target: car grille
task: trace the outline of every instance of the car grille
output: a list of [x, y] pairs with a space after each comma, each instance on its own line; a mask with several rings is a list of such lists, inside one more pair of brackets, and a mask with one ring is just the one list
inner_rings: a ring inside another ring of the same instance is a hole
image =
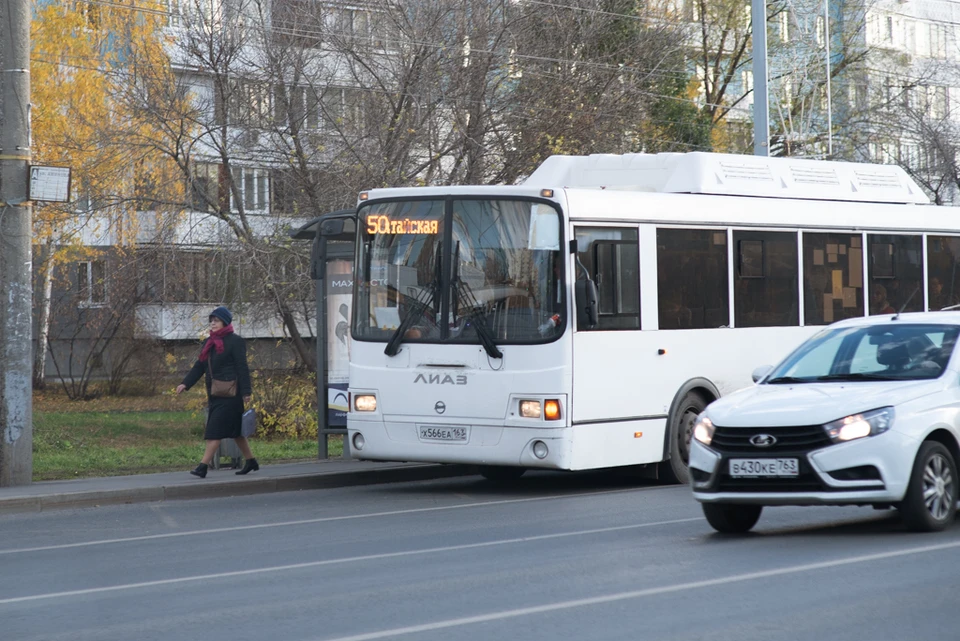
[[[793, 454], [803, 454], [832, 444], [821, 425], [812, 426], [762, 427], [735, 428], [716, 426], [710, 448], [722, 453], [735, 453], [752, 456], [789, 452]], [[760, 434], [766, 434], [776, 437], [776, 444], [761, 448], [750, 443], [750, 438]]]

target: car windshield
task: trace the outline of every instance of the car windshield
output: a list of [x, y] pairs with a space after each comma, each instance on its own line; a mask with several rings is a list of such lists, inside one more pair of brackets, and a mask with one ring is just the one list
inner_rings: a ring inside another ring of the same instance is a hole
[[952, 354], [960, 327], [949, 325], [923, 324], [904, 324], [889, 321], [882, 325], [828, 329], [812, 337], [769, 374], [764, 382], [768, 384], [834, 381], [912, 380], [937, 378], [942, 374]]
[[354, 338], [389, 342], [388, 353], [394, 353], [401, 342], [460, 342], [483, 345], [490, 355], [498, 355], [497, 344], [547, 342], [561, 335], [565, 326], [565, 299], [559, 213], [553, 206], [532, 201], [500, 199], [455, 199], [445, 200], [374, 202], [360, 210], [361, 233], [358, 245], [357, 302], [354, 318]]

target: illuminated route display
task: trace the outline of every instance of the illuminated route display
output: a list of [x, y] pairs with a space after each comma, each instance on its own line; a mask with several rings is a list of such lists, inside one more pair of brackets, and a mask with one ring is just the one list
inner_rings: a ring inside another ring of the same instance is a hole
[[367, 233], [373, 235], [424, 234], [438, 234], [439, 220], [422, 220], [406, 218], [393, 220], [388, 215], [372, 214], [366, 217]]

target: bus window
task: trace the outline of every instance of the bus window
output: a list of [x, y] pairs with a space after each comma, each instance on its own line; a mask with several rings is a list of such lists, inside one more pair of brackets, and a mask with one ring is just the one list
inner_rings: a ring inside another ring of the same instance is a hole
[[729, 304], [726, 229], [657, 229], [658, 297], [659, 329], [692, 329], [721, 327], [729, 325]]
[[936, 311], [960, 303], [960, 270], [957, 265], [960, 260], [960, 237], [940, 236], [928, 236], [927, 240], [928, 282], [928, 310]]
[[845, 319], [864, 315], [862, 236], [857, 234], [804, 233], [803, 238], [804, 282], [804, 325], [822, 325]]
[[923, 293], [922, 240], [920, 236], [892, 235], [872, 235], [868, 235], [869, 253], [868, 273], [870, 289], [870, 314], [893, 313], [900, 310], [907, 311], [923, 311]]
[[578, 258], [589, 271], [598, 288], [599, 302], [599, 321], [594, 330], [640, 329], [639, 238], [637, 228], [577, 227], [575, 232], [578, 243]]
[[797, 233], [784, 232], [749, 231], [733, 231], [735, 265], [734, 308], [735, 327], [799, 326], [798, 256]]

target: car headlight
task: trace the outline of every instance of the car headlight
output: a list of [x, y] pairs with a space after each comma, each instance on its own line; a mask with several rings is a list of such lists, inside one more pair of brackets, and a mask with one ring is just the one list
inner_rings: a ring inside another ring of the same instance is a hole
[[694, 438], [705, 445], [710, 445], [714, 434], [715, 428], [711, 420], [702, 413], [697, 419], [694, 426], [693, 435]]
[[891, 406], [848, 416], [826, 424], [823, 426], [827, 434], [833, 442], [838, 443], [881, 434], [889, 430], [893, 423], [895, 414]]

